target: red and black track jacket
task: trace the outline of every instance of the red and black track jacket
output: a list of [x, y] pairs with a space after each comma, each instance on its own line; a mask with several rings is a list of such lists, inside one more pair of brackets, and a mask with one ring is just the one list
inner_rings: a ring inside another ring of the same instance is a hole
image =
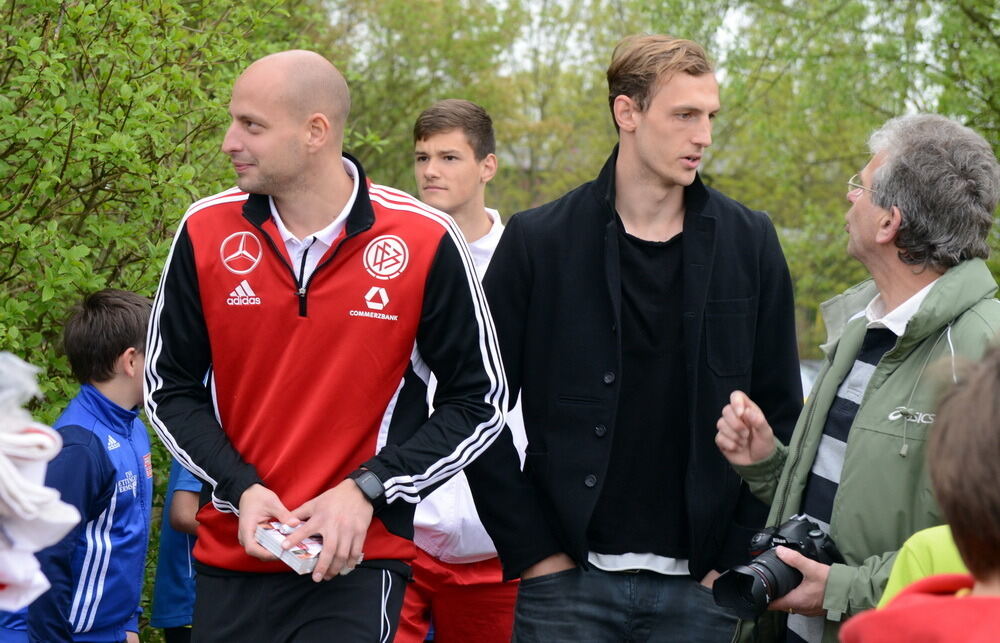
[[[462, 234], [451, 219], [400, 191], [370, 183], [358, 162], [358, 195], [343, 230], [305, 284], [298, 284], [284, 244], [270, 214], [268, 197], [232, 189], [192, 204], [178, 228], [156, 296], [148, 337], [146, 378], [148, 415], [159, 436], [180, 462], [213, 486], [212, 503], [200, 509], [196, 557], [204, 564], [236, 571], [288, 571], [282, 562], [264, 562], [247, 556], [238, 542], [236, 512], [242, 491], [258, 481], [272, 490], [290, 510], [339, 483], [361, 465], [374, 472], [385, 485], [387, 505], [372, 522], [364, 547], [366, 560], [411, 560], [413, 506], [427, 493], [478, 456], [502, 431], [506, 388], [492, 321]], [[431, 371], [439, 378], [433, 413], [428, 419], [425, 383]]]

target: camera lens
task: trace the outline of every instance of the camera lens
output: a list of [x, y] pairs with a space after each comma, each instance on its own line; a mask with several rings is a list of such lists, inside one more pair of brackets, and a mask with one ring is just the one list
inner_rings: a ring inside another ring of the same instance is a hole
[[762, 614], [769, 602], [764, 582], [757, 571], [752, 569], [748, 566], [737, 566], [725, 572], [716, 579], [713, 585], [713, 596], [717, 605], [732, 610], [740, 619], [751, 620]]
[[749, 563], [748, 567], [756, 571], [765, 585], [765, 591], [768, 597], [768, 602], [785, 595], [800, 584], [802, 580], [802, 574], [796, 569], [784, 563], [778, 556], [775, 549], [770, 549]]
[[748, 620], [754, 619], [764, 612], [771, 601], [786, 594], [802, 581], [802, 573], [780, 561], [774, 549], [770, 549], [744, 566], [738, 566], [723, 573], [713, 584], [713, 596], [717, 605], [733, 610], [741, 619]]

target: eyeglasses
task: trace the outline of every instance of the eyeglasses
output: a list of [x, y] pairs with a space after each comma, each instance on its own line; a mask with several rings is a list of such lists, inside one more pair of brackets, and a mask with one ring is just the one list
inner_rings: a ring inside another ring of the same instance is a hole
[[860, 175], [859, 173], [855, 173], [847, 182], [848, 186], [852, 188], [852, 191], [857, 189], [864, 190], [870, 192], [875, 193], [875, 190], [864, 186], [861, 182]]

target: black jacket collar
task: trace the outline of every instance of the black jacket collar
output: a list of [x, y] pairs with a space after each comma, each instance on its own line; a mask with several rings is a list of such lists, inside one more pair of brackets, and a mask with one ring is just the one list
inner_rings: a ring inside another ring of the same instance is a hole
[[[348, 237], [372, 227], [375, 218], [368, 191], [368, 181], [364, 169], [358, 160], [343, 151], [343, 156], [355, 165], [358, 175], [354, 178], [358, 183], [358, 192], [351, 211], [348, 215], [345, 226], [345, 232]], [[243, 216], [253, 224], [258, 227], [262, 226], [271, 216], [268, 200], [268, 195], [251, 193], [243, 208]]]
[[[609, 213], [615, 211], [615, 200], [616, 196], [615, 173], [619, 150], [619, 146], [617, 143], [593, 185], [597, 195], [607, 207]], [[705, 209], [710, 195], [708, 190], [701, 181], [700, 174], [697, 174], [691, 185], [685, 187], [684, 194], [684, 202], [686, 217], [693, 214], [711, 216]]]

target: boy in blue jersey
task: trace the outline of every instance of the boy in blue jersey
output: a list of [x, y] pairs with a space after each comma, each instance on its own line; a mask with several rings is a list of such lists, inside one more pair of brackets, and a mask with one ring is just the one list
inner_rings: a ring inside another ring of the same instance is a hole
[[64, 345], [73, 373], [81, 383], [81, 389], [54, 424], [63, 439], [63, 449], [48, 465], [45, 484], [60, 491], [62, 500], [75, 506], [82, 516], [81, 523], [60, 542], [37, 553], [37, 558], [52, 587], [25, 610], [0, 616], [0, 642], [61, 643], [72, 641], [102, 643], [138, 642], [138, 621], [151, 507], [152, 467], [148, 434], [137, 413], [143, 397], [142, 375], [150, 301], [133, 293], [107, 289], [88, 295], [74, 310], [64, 328]]
[[189, 643], [191, 639], [195, 593], [195, 573], [192, 553], [197, 525], [196, 513], [199, 507], [199, 495], [204, 483], [173, 459], [164, 503], [150, 626], [164, 629], [164, 640], [168, 643]]

